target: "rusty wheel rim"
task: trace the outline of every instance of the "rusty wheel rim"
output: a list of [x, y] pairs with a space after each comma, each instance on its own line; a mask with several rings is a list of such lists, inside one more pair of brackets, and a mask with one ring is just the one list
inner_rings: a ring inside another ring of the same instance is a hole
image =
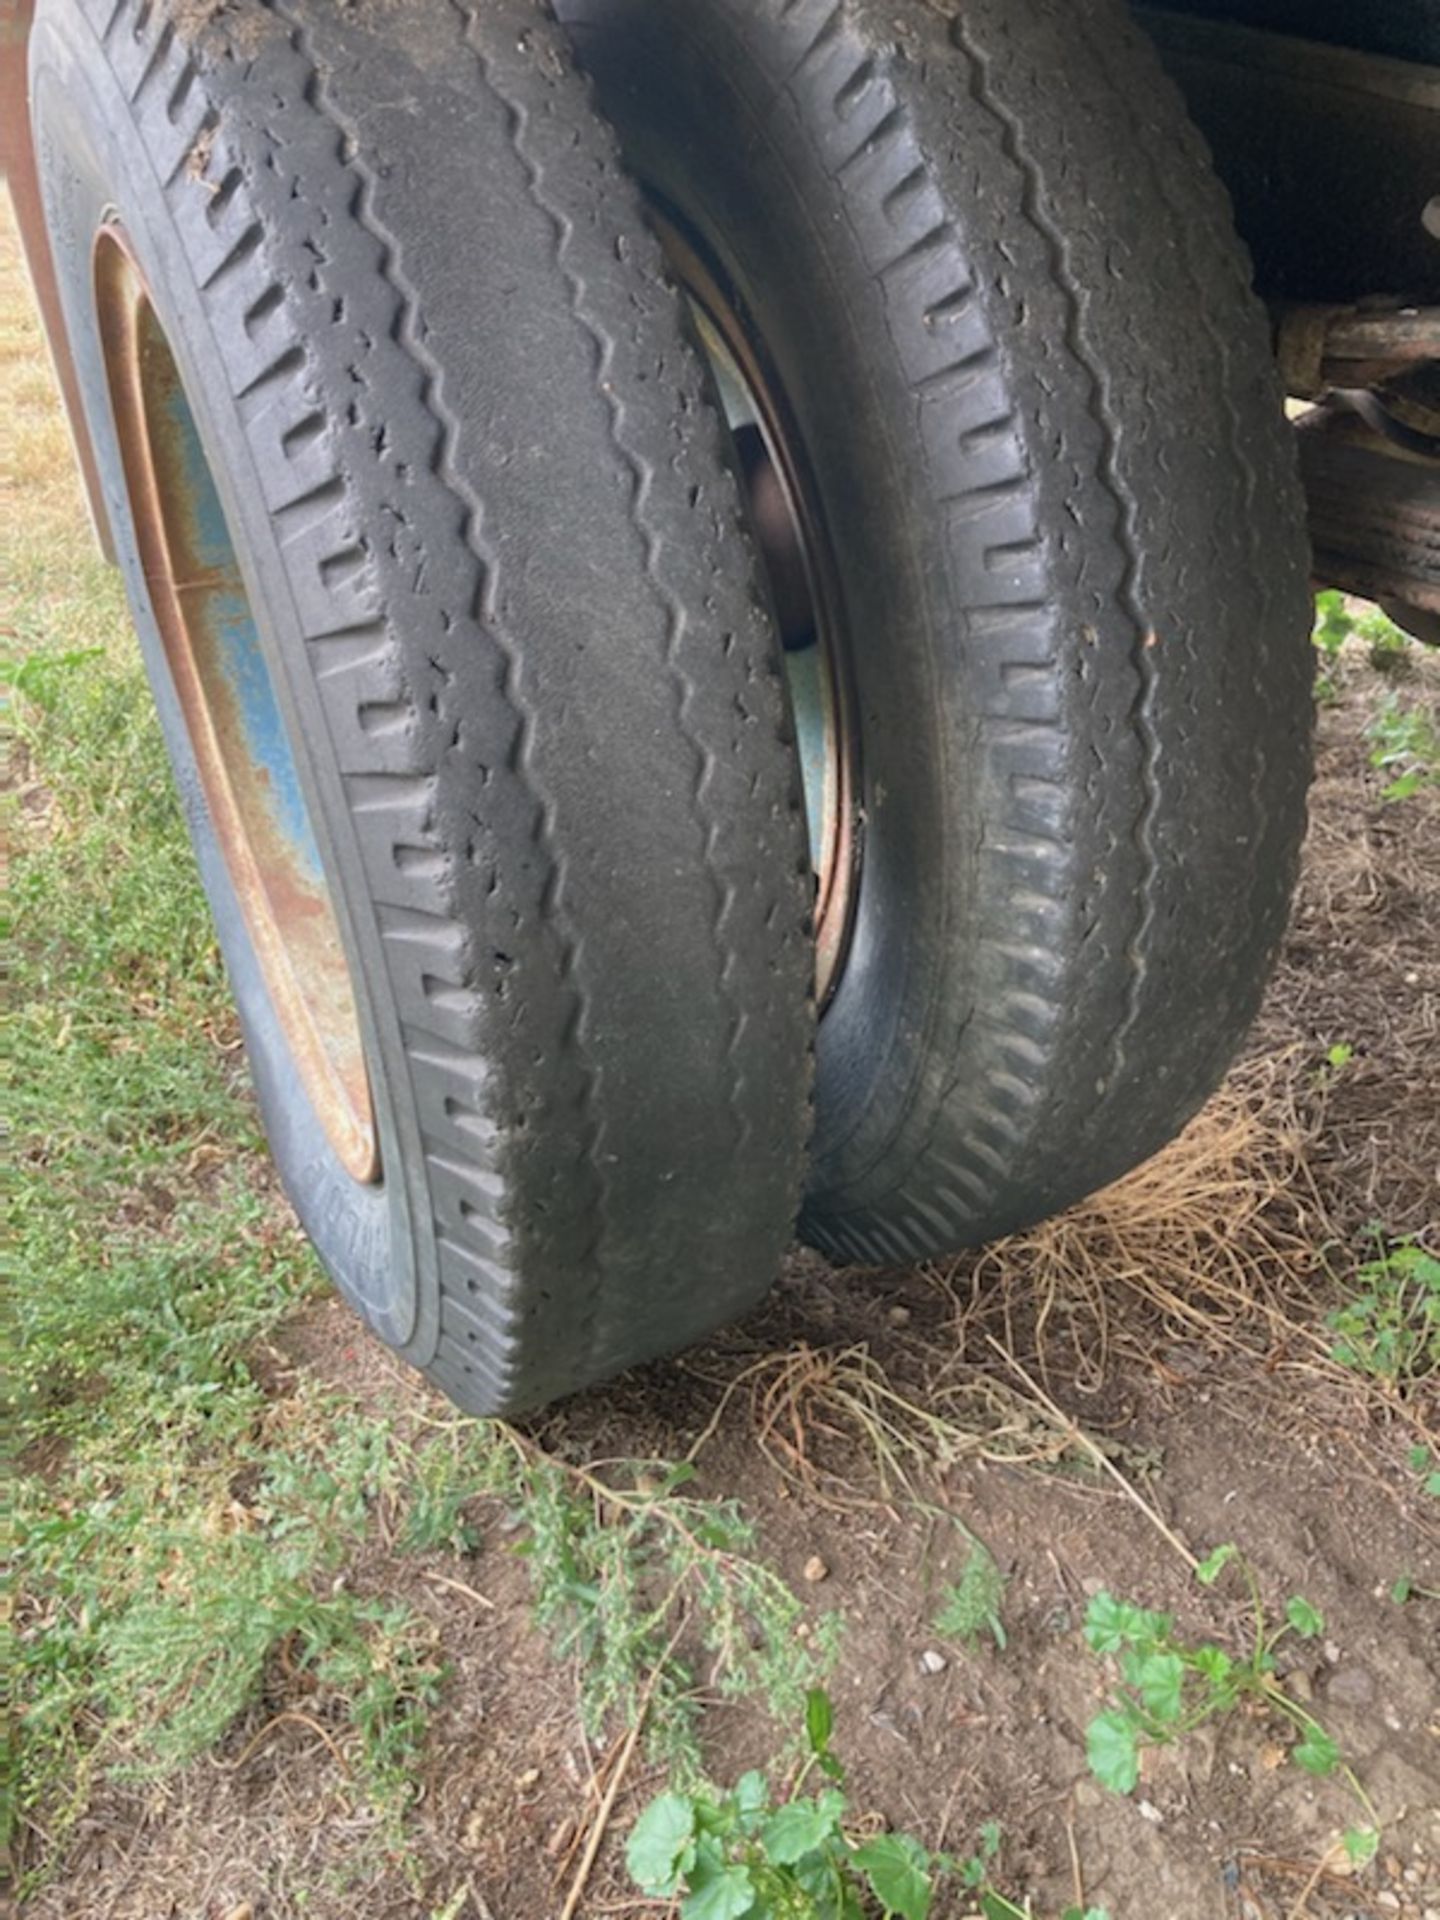
[[816, 994], [822, 1013], [840, 980], [847, 954], [858, 882], [860, 849], [856, 808], [859, 787], [858, 740], [852, 721], [854, 707], [840, 639], [839, 597], [800, 442], [782, 388], [723, 271], [672, 210], [651, 205], [661, 243], [686, 295], [740, 460], [753, 526], [772, 587], [802, 770], [815, 892]]
[[355, 992], [307, 801], [217, 489], [176, 362], [142, 273], [122, 228], [107, 224], [95, 239], [94, 276], [100, 336], [141, 563], [215, 834], [300, 1082], [341, 1165], [360, 1182], [379, 1177], [376, 1131]]

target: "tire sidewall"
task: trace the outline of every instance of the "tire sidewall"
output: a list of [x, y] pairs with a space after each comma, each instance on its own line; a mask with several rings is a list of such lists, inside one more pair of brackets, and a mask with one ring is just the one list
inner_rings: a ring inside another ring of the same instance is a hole
[[[206, 315], [197, 277], [129, 102], [86, 21], [64, 0], [37, 19], [31, 42], [31, 91], [36, 150], [66, 324], [119, 561], [183, 807], [238, 1008], [261, 1111], [284, 1186], [331, 1277], [382, 1338], [422, 1366], [433, 1354], [437, 1333], [432, 1250], [414, 1231], [414, 1221], [429, 1217], [428, 1201], [407, 1188], [424, 1177], [418, 1125], [361, 858], [305, 647], [287, 568], [232, 390], [232, 379]], [[174, 356], [223, 505], [267, 665], [290, 739], [351, 971], [370, 1081], [383, 1179], [361, 1184], [341, 1165], [300, 1083], [208, 807], [168, 661], [141, 568], [100, 342], [92, 277], [93, 239], [107, 219], [122, 224]]]

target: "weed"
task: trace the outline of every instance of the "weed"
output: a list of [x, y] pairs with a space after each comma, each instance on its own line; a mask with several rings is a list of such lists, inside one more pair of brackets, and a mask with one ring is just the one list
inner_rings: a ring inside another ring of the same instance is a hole
[[1005, 1650], [1007, 1639], [1001, 1616], [1006, 1579], [988, 1549], [976, 1539], [971, 1544], [959, 1581], [947, 1587], [941, 1607], [934, 1620], [935, 1631], [959, 1640], [968, 1648], [973, 1648], [982, 1632], [988, 1632], [998, 1649]]
[[755, 1694], [781, 1724], [796, 1722], [807, 1695], [831, 1670], [838, 1650], [840, 1618], [830, 1614], [811, 1624], [791, 1588], [755, 1554], [753, 1530], [734, 1501], [701, 1498], [685, 1490], [696, 1469], [653, 1462], [620, 1463], [606, 1479], [552, 1458], [508, 1429], [500, 1429], [510, 1444], [500, 1490], [526, 1531], [518, 1549], [530, 1560], [537, 1618], [561, 1657], [575, 1656], [580, 1667], [583, 1719], [597, 1733], [610, 1719], [633, 1725], [648, 1699], [649, 1750], [683, 1781], [700, 1775], [694, 1675], [674, 1647], [689, 1623], [708, 1658], [707, 1684], [724, 1695]]
[[1315, 623], [1310, 637], [1326, 659], [1334, 659], [1353, 635], [1365, 644], [1371, 665], [1379, 673], [1402, 671], [1411, 653], [1410, 637], [1377, 607], [1365, 607], [1356, 613], [1346, 605], [1346, 597], [1334, 587], [1315, 595]]
[[1122, 1683], [1112, 1691], [1109, 1705], [1089, 1722], [1086, 1755], [1095, 1778], [1114, 1791], [1127, 1794], [1137, 1786], [1143, 1747], [1171, 1743], [1250, 1698], [1289, 1720], [1299, 1735], [1288, 1751], [1293, 1764], [1322, 1777], [1341, 1770], [1373, 1823], [1373, 1809], [1353, 1773], [1343, 1765], [1337, 1744], [1313, 1716], [1285, 1692], [1276, 1674], [1275, 1647], [1287, 1634], [1314, 1640], [1325, 1630], [1321, 1613], [1299, 1594], [1289, 1597], [1279, 1625], [1268, 1622], [1254, 1573], [1232, 1543], [1217, 1548], [1197, 1569], [1197, 1579], [1209, 1587], [1232, 1562], [1242, 1574], [1250, 1590], [1253, 1625], [1252, 1643], [1243, 1655], [1233, 1655], [1214, 1643], [1189, 1645], [1175, 1638], [1173, 1616], [1116, 1599], [1108, 1590], [1095, 1594], [1087, 1609], [1083, 1633], [1092, 1652], [1117, 1659]]
[[1440, 1374], [1440, 1260], [1411, 1238], [1387, 1246], [1376, 1231], [1378, 1252], [1357, 1270], [1358, 1294], [1328, 1317], [1326, 1326], [1335, 1337], [1330, 1351], [1332, 1360], [1383, 1384], [1390, 1392], [1405, 1393]]
[[1432, 1498], [1440, 1498], [1440, 1458], [1428, 1446], [1422, 1444], [1411, 1447], [1408, 1454], [1408, 1463], [1412, 1470], [1422, 1477], [1423, 1490]]
[[1312, 637], [1314, 645], [1326, 656], [1337, 655], [1354, 627], [1354, 620], [1345, 606], [1345, 596], [1338, 590], [1328, 588], [1315, 596], [1315, 617]]
[[1388, 803], [1407, 799], [1423, 789], [1440, 786], [1440, 726], [1433, 711], [1421, 706], [1403, 706], [1392, 692], [1371, 719], [1366, 730], [1371, 743], [1370, 766], [1390, 776], [1380, 795]]
[[[973, 1854], [965, 1858], [929, 1849], [908, 1833], [888, 1832], [861, 1838], [847, 1830], [843, 1770], [830, 1748], [833, 1714], [824, 1692], [811, 1691], [805, 1711], [809, 1756], [789, 1795], [777, 1806], [764, 1774], [748, 1772], [727, 1792], [697, 1786], [692, 1792], [664, 1791], [644, 1809], [630, 1832], [625, 1858], [632, 1878], [645, 1895], [679, 1901], [682, 1920], [856, 1920], [874, 1910], [905, 1920], [926, 1920], [937, 1892], [946, 1881], [963, 1888], [985, 1920], [1029, 1920], [1029, 1908], [1018, 1906], [995, 1888], [991, 1876], [1003, 1838], [998, 1823], [985, 1823]], [[809, 1772], [819, 1769], [830, 1782], [808, 1798], [800, 1790]], [[1071, 1909], [1063, 1920], [1107, 1920], [1098, 1909]]]

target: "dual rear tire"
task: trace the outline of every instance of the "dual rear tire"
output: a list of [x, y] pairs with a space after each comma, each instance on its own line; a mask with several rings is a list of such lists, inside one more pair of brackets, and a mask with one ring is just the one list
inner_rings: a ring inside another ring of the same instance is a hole
[[[37, 151], [68, 326], [120, 556], [285, 1184], [336, 1283], [383, 1337], [467, 1408], [494, 1413], [540, 1403], [700, 1336], [762, 1296], [794, 1225], [837, 1258], [911, 1259], [993, 1235], [1065, 1204], [1160, 1146], [1212, 1087], [1251, 1014], [1282, 928], [1303, 822], [1309, 708], [1302, 517], [1261, 319], [1197, 141], [1117, 5], [871, 5], [868, 0], [562, 0], [562, 23], [623, 146], [625, 165], [558, 28], [531, 2], [198, 8], [42, 0], [30, 52]], [[761, 441], [792, 535], [785, 572], [750, 449]], [[725, 382], [740, 365], [758, 413], [741, 429]]]

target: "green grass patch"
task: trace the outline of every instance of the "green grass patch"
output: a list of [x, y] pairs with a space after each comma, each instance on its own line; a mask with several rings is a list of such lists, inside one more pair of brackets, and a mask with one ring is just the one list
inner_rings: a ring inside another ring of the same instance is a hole
[[321, 1284], [314, 1258], [272, 1193], [256, 1121], [236, 1069], [236, 1026], [149, 694], [118, 599], [108, 583], [71, 601], [72, 619], [51, 626], [48, 597], [18, 605], [9, 674], [16, 756], [10, 1030], [13, 1268], [10, 1383], [19, 1466], [12, 1523], [16, 1590], [11, 1661], [20, 1720], [6, 1824], [44, 1827], [49, 1848], [21, 1855], [31, 1881], [48, 1870], [102, 1770], [143, 1773], [178, 1764], [211, 1746], [254, 1699], [277, 1649], [319, 1688], [320, 1711], [349, 1729], [364, 1793], [397, 1805], [439, 1670], [428, 1637], [400, 1606], [326, 1585], [365, 1520], [365, 1465], [336, 1452], [340, 1423], [316, 1420], [299, 1451], [278, 1451], [266, 1435], [267, 1403], [251, 1363], [259, 1342]]

